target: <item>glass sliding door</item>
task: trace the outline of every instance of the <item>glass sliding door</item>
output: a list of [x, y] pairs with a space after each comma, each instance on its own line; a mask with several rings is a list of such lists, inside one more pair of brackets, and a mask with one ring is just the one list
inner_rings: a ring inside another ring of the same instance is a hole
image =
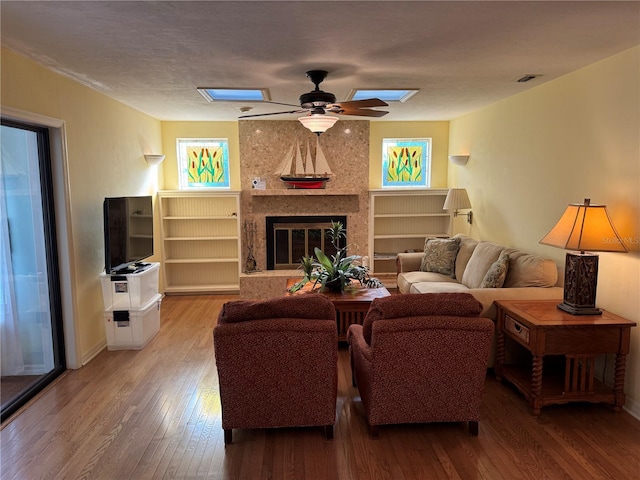
[[2, 421], [7, 418], [61, 373], [65, 370], [64, 350], [53, 197], [53, 190], [47, 129], [2, 120], [1, 130], [0, 181], [0, 389]]

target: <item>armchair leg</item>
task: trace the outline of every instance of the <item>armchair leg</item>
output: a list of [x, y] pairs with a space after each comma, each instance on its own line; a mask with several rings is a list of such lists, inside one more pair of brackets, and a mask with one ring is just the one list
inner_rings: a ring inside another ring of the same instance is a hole
[[352, 380], [352, 386], [357, 388], [357, 384], [355, 374], [354, 364], [353, 357], [353, 353], [351, 347], [349, 347], [350, 359], [351, 372]]
[[328, 440], [332, 440], [333, 438], [333, 425], [325, 425], [324, 428], [324, 434], [326, 439]]
[[232, 443], [232, 429], [224, 429], [224, 441], [225, 445], [233, 444]]
[[477, 437], [479, 432], [479, 423], [476, 421], [470, 421], [468, 422], [469, 426], [469, 432], [471, 436]]
[[374, 439], [380, 438], [379, 437], [379, 429], [377, 425], [370, 425], [369, 428], [370, 437]]

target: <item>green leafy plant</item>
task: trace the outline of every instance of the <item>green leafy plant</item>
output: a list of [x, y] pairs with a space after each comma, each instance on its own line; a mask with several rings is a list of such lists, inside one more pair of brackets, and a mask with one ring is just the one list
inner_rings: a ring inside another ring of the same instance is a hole
[[[317, 247], [313, 250], [316, 258], [307, 256], [301, 258], [301, 268], [304, 273], [303, 279], [292, 286], [289, 291], [293, 293], [301, 288], [310, 281], [314, 281], [314, 288], [319, 283], [323, 289], [341, 292], [354, 280], [359, 281], [361, 285], [375, 288], [383, 285], [377, 279], [368, 277], [368, 268], [358, 264], [361, 257], [357, 255], [347, 255], [346, 232], [342, 223], [332, 221], [328, 234], [331, 243], [336, 251], [335, 255], [327, 255]], [[344, 247], [339, 246], [344, 239]]]

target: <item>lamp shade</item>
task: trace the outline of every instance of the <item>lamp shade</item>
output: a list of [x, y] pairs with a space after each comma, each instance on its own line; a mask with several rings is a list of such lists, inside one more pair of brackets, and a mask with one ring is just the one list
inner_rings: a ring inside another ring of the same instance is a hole
[[456, 211], [460, 209], [468, 209], [472, 208], [466, 189], [462, 188], [454, 188], [449, 190], [444, 203], [443, 209]]
[[311, 115], [298, 118], [301, 123], [312, 132], [318, 134], [323, 133], [334, 125], [338, 121], [337, 117], [330, 116], [323, 114], [311, 114]]
[[549, 233], [541, 239], [539, 243], [569, 250], [601, 252], [628, 252], [628, 249], [613, 226], [605, 205], [590, 205], [590, 199], [585, 199], [584, 204], [570, 204], [557, 223]]

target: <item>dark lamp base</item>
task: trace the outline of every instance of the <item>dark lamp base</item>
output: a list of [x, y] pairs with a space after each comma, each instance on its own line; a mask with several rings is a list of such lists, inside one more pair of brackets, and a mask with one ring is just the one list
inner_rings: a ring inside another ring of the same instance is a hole
[[573, 306], [563, 302], [563, 303], [557, 305], [557, 308], [573, 315], [602, 315], [602, 310], [598, 308], [594, 307], [579, 307]]
[[565, 272], [565, 281], [563, 302], [557, 307], [573, 315], [599, 315], [602, 313], [600, 309], [596, 308], [596, 297], [598, 266], [598, 255], [587, 253], [569, 252], [566, 255]]

